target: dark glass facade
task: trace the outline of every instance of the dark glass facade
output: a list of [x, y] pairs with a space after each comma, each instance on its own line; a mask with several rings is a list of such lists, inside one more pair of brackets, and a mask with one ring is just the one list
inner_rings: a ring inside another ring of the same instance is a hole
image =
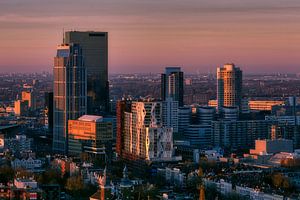
[[178, 101], [178, 103], [180, 107], [184, 105], [183, 99], [184, 93], [184, 75], [180, 68], [181, 67], [166, 67], [165, 73], [163, 74], [161, 74], [161, 98], [164, 102], [168, 98], [172, 98], [173, 101]]
[[64, 43], [70, 43], [79, 44], [82, 49], [82, 53], [84, 60], [85, 66], [87, 70], [87, 82], [88, 114], [101, 114], [109, 110], [109, 94], [108, 71], [108, 32], [78, 31], [70, 31], [65, 33]]

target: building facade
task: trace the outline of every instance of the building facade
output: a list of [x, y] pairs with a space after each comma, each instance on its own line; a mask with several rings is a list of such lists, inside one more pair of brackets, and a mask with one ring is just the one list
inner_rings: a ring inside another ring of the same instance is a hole
[[271, 127], [272, 122], [265, 120], [236, 120], [238, 121], [230, 120], [221, 120], [217, 121], [212, 122], [213, 145], [219, 147], [223, 147], [228, 148], [234, 150], [241, 149], [245, 149], [254, 147], [254, 141], [257, 139], [264, 139], [268, 138], [269, 131]]
[[173, 155], [173, 129], [168, 127], [162, 127], [162, 102], [152, 101], [133, 101], [131, 107], [131, 112], [125, 112], [124, 117], [124, 124], [125, 128], [123, 133], [124, 135], [123, 141], [124, 140], [122, 156], [123, 158], [133, 160], [157, 161], [162, 160], [171, 160]]
[[102, 116], [84, 115], [76, 120], [68, 120], [69, 141], [68, 145], [69, 145], [68, 151], [69, 155], [78, 155], [84, 152], [94, 156], [99, 156], [105, 159], [108, 155], [109, 146], [113, 139], [113, 127], [112, 122], [105, 121]]
[[28, 101], [20, 100], [18, 100], [14, 102], [14, 112], [16, 116], [22, 116], [26, 115], [26, 114], [28, 111]]
[[222, 67], [217, 68], [217, 99], [218, 109], [222, 109], [220, 108], [224, 106], [231, 107], [237, 107], [241, 108], [242, 92], [242, 71], [237, 67], [233, 64], [226, 64]]
[[167, 98], [172, 98], [174, 102], [175, 101], [178, 101], [179, 106], [183, 106], [184, 104], [183, 100], [184, 92], [184, 77], [183, 72], [182, 72], [180, 67], [166, 67], [165, 72], [164, 74], [161, 74], [161, 98], [164, 102]]
[[33, 92], [27, 91], [22, 91], [22, 100], [24, 101], [28, 101], [28, 105], [29, 109], [34, 110], [36, 109], [36, 98], [35, 100]]
[[162, 122], [163, 126], [168, 127], [169, 127], [173, 128], [173, 132], [176, 133], [178, 133], [178, 101], [174, 101], [170, 98], [167, 98], [165, 102], [164, 100], [162, 103]]
[[65, 33], [64, 42], [69, 43], [79, 44], [82, 49], [82, 54], [87, 72], [87, 84], [88, 106], [88, 114], [99, 114], [103, 111], [108, 111], [109, 97], [108, 69], [108, 32], [80, 31], [69, 31]]
[[86, 70], [84, 64], [81, 47], [76, 44], [64, 44], [57, 47], [57, 54], [54, 60], [54, 113], [53, 120], [54, 118], [53, 133], [53, 151], [59, 153], [63, 153], [63, 154], [68, 152], [68, 119], [76, 119], [86, 113], [87, 105], [87, 93]]

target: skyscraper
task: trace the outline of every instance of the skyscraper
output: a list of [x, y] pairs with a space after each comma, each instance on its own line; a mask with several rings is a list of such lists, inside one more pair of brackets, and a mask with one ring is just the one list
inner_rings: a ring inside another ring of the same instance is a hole
[[180, 67], [166, 67], [165, 72], [164, 74], [161, 74], [161, 97], [164, 102], [167, 98], [172, 98], [173, 101], [178, 101], [179, 106], [183, 106], [183, 95], [184, 91], [183, 86], [183, 72], [182, 72]]
[[64, 44], [57, 47], [57, 54], [54, 60], [54, 113], [53, 120], [54, 118], [53, 133], [53, 151], [59, 153], [67, 153], [68, 141], [68, 119], [76, 119], [82, 115], [86, 114], [87, 100], [86, 93], [87, 93], [86, 72], [83, 61], [82, 50], [80, 46], [76, 44]]
[[166, 127], [170, 127], [173, 128], [173, 132], [177, 134], [178, 132], [178, 101], [173, 101], [171, 98], [167, 98], [165, 102], [164, 100], [162, 103], [162, 125]]
[[84, 32], [78, 31], [70, 31], [65, 33], [64, 43], [70, 43], [79, 44], [82, 49], [82, 53], [84, 60], [85, 65], [87, 72], [87, 84], [88, 106], [88, 114], [98, 114], [103, 111], [108, 111], [109, 95], [108, 72], [108, 32], [98, 32], [88, 31]]
[[217, 68], [217, 99], [218, 109], [219, 109], [224, 106], [227, 107], [237, 107], [241, 108], [242, 94], [242, 71], [237, 67], [233, 64], [225, 64], [224, 67]]
[[157, 101], [133, 101], [131, 105], [131, 112], [125, 112], [124, 125], [124, 134], [122, 150], [122, 157], [126, 159], [135, 160], [149, 160], [153, 161], [164, 160], [171, 160], [173, 155], [173, 129], [171, 128], [162, 126], [161, 122], [162, 114], [162, 103]]
[[44, 104], [45, 110], [45, 124], [47, 127], [48, 131], [52, 133], [53, 129], [53, 92], [46, 92], [45, 95], [45, 106]]
[[116, 143], [116, 153], [120, 156], [122, 155], [122, 151], [124, 148], [124, 141], [125, 123], [125, 112], [131, 113], [131, 101], [129, 100], [123, 99], [125, 100], [120, 100], [117, 102], [116, 111], [117, 124]]

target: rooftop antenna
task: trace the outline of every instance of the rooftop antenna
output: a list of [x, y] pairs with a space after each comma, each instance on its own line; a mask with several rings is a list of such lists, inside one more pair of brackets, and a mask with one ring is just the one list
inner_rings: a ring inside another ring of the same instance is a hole
[[65, 44], [64, 32], [65, 33], [64, 28], [63, 27], [63, 44]]

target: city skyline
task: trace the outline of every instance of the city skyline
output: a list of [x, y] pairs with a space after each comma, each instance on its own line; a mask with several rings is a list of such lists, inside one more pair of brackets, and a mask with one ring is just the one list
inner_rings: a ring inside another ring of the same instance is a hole
[[252, 199], [271, 200], [300, 199], [300, 72], [299, 68], [300, 38], [300, 0], [228, 0], [224, 1], [198, 0], [53, 0], [49, 1], [33, 0], [1, 0], [0, 8], [0, 104], [0, 199], [99, 200], [142, 199], [161, 200], [190, 199], [209, 200]]
[[80, 0], [73, 1], [71, 6], [67, 1], [42, 2], [35, 0], [22, 1], [14, 0], [0, 2], [0, 24], [1, 28], [0, 39], [2, 46], [0, 50], [1, 72], [31, 72], [52, 71], [52, 66], [54, 50], [63, 33], [63, 30], [92, 30], [109, 32], [109, 73], [125, 73], [162, 72], [165, 66], [179, 66], [188, 73], [197, 72], [213, 72], [224, 63], [233, 62], [242, 68], [245, 73], [283, 72], [298, 73], [298, 55], [300, 48], [298, 44], [300, 40], [298, 22], [300, 18], [300, 2], [295, 0], [281, 1], [275, 1], [267, 0], [263, 2], [257, 0], [249, 2], [244, 2], [240, 0], [231, 0], [224, 2], [213, 2], [206, 0], [197, 1], [193, 0], [185, 1], [142, 1], [132, 0], [111, 2], [87, 0], [83, 6]]

